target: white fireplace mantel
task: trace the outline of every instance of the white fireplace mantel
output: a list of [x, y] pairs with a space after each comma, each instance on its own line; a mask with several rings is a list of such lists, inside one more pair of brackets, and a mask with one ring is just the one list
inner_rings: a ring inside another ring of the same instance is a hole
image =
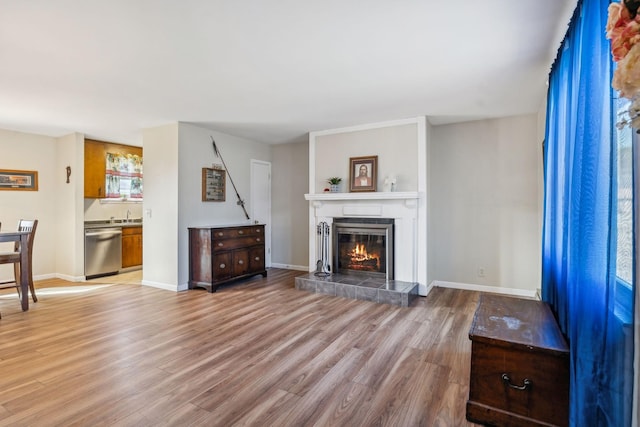
[[[325, 223], [331, 226], [335, 218], [349, 217], [364, 218], [389, 218], [394, 220], [394, 233], [395, 237], [394, 278], [401, 281], [418, 282], [419, 259], [418, 255], [419, 205], [421, 198], [421, 192], [377, 192], [333, 193], [328, 192], [319, 194], [305, 194], [305, 199], [309, 202], [310, 208], [310, 265], [315, 265], [321, 257], [321, 251], [317, 228], [319, 224]], [[331, 261], [332, 248], [329, 248], [329, 253]], [[333, 229], [330, 233], [330, 242], [333, 235]]]
[[339, 201], [360, 200], [364, 201], [369, 200], [414, 200], [419, 198], [420, 194], [417, 192], [367, 192], [345, 193], [340, 193], [324, 192], [326, 193], [312, 194], [305, 194], [305, 199], [309, 201]]
[[321, 207], [323, 203], [328, 202], [372, 201], [403, 201], [407, 207], [415, 207], [420, 197], [420, 192], [373, 192], [351, 193], [337, 193], [325, 192], [327, 193], [313, 194], [305, 194], [305, 200], [313, 202], [315, 208]]
[[[309, 193], [304, 196], [309, 205], [309, 268], [312, 272], [323, 254], [323, 239], [318, 234], [318, 226], [322, 223], [332, 226], [334, 218], [388, 218], [394, 220], [394, 280], [419, 283], [419, 293], [424, 296], [428, 294], [427, 278], [427, 137], [428, 125], [425, 117], [406, 119], [309, 133]], [[378, 171], [382, 176], [399, 173], [405, 161], [409, 167], [404, 175], [399, 177], [399, 188], [410, 191], [383, 192], [345, 192], [341, 193], [321, 192], [326, 185], [326, 176], [338, 176], [346, 170], [348, 155], [366, 154], [375, 153], [384, 167]], [[399, 164], [393, 150], [405, 150], [410, 156], [404, 156]], [[343, 154], [341, 147], [347, 147]]]

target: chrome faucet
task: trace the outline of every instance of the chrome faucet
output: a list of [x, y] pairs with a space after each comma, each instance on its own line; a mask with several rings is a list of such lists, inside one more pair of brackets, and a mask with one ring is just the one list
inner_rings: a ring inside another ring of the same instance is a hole
[[129, 222], [129, 218], [131, 214], [130, 210], [128, 208], [126, 215], [126, 221]]

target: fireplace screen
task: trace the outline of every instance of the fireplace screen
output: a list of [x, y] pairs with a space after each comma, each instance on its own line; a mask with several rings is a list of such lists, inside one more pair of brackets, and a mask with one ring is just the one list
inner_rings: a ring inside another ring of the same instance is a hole
[[383, 277], [388, 280], [393, 278], [393, 219], [379, 219], [373, 220], [369, 219], [341, 218], [333, 221], [333, 241], [334, 271], [340, 273], [360, 273]]

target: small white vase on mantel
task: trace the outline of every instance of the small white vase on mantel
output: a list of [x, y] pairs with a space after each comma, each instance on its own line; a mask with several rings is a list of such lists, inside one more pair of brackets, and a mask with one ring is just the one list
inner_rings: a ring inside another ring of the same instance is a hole
[[396, 190], [396, 177], [392, 175], [393, 176], [389, 176], [385, 177], [383, 189], [384, 192], [395, 192]]

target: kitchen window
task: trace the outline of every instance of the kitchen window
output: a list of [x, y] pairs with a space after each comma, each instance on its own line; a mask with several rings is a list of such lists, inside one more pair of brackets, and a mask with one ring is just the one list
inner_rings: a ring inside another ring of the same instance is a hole
[[106, 168], [105, 181], [106, 195], [107, 199], [142, 199], [143, 193], [143, 160], [141, 156], [133, 154], [106, 153]]

